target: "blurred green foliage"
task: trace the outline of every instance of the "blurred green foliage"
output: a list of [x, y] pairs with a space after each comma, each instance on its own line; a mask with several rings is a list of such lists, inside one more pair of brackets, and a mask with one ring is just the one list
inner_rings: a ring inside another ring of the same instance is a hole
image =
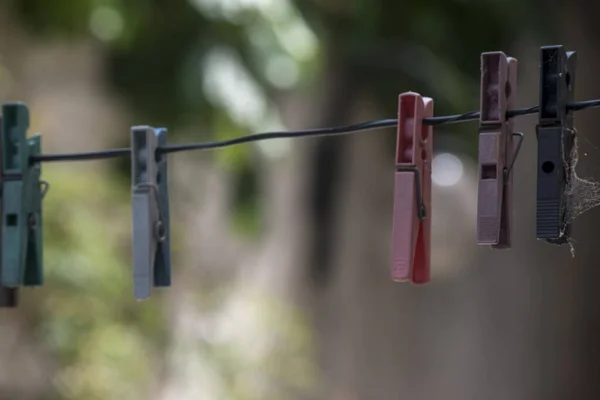
[[[33, 31], [44, 35], [95, 36], [105, 46], [115, 88], [128, 96], [138, 111], [154, 125], [164, 125], [191, 122], [195, 125], [200, 122], [210, 127], [219, 111], [207, 101], [201, 89], [198, 63], [209, 49], [220, 45], [232, 47], [238, 52], [244, 64], [267, 94], [273, 94], [274, 88], [264, 76], [264, 55], [285, 51], [278, 39], [277, 20], [260, 9], [270, 7], [282, 13], [289, 1], [267, 1], [151, 0], [130, 1], [122, 0], [12, 0], [24, 21]], [[289, 9], [298, 10], [327, 48], [348, 63], [347, 68], [365, 69], [360, 83], [388, 99], [397, 94], [405, 84], [396, 81], [406, 74], [408, 86], [417, 85], [422, 92], [446, 99], [444, 108], [460, 109], [473, 104], [475, 85], [469, 90], [454, 90], [450, 95], [443, 80], [462, 75], [473, 79], [479, 72], [471, 66], [482, 51], [505, 48], [526, 31], [537, 32], [552, 25], [551, 13], [535, 1], [505, 0], [466, 1], [462, 0], [382, 1], [360, 0], [312, 0], [291, 2]], [[407, 72], [408, 65], [425, 67], [434, 60], [438, 63], [418, 78]], [[310, 76], [319, 66], [317, 57], [302, 65], [304, 76]], [[257, 30], [265, 31], [260, 41], [254, 39]]]
[[59, 358], [60, 369], [54, 383], [62, 398], [71, 399], [146, 398], [139, 393], [140, 385], [152, 378], [158, 355], [165, 348], [169, 324], [161, 310], [161, 295], [157, 293], [141, 307], [132, 301], [132, 287], [130, 273], [130, 224], [129, 193], [106, 178], [106, 174], [48, 165], [44, 170], [44, 175], [51, 183], [51, 188], [44, 201], [44, 239], [46, 284], [34, 297], [26, 296], [26, 308], [34, 307], [39, 317], [38, 341]]

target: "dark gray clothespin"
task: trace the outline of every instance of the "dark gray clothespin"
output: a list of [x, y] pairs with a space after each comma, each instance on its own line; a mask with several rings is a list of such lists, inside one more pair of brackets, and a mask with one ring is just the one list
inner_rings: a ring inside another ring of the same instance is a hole
[[165, 146], [167, 141], [167, 130], [162, 128], [157, 129], [146, 126], [136, 126], [131, 129], [132, 151], [131, 159], [132, 163], [133, 240], [134, 286], [135, 297], [140, 300], [150, 297], [153, 286], [170, 286], [171, 282], [170, 264], [169, 227], [169, 214], [166, 155], [156, 151], [159, 146]]
[[568, 242], [571, 230], [571, 223], [568, 219], [568, 213], [571, 203], [571, 199], [567, 192], [572, 179], [572, 151], [575, 137], [573, 112], [568, 110], [567, 104], [573, 101], [576, 63], [576, 52], [565, 52], [564, 46], [546, 46], [541, 48], [539, 122], [537, 126], [538, 152], [536, 231], [538, 239], [543, 239], [549, 243], [562, 245]]

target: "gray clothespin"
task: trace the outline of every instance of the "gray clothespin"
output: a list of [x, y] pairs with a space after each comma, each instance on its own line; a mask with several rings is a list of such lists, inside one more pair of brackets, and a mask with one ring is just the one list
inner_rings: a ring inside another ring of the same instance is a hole
[[133, 258], [134, 268], [133, 272], [135, 297], [140, 300], [150, 297], [153, 286], [170, 286], [171, 281], [170, 266], [169, 225], [169, 213], [167, 175], [166, 155], [157, 153], [157, 147], [166, 145], [167, 137], [167, 130], [163, 128], [156, 129], [148, 126], [137, 126], [131, 128], [132, 152], [131, 156], [132, 166], [133, 244]]

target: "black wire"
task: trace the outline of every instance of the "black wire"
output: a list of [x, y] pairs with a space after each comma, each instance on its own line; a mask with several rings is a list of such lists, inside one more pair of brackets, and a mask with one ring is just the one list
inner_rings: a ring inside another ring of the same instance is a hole
[[522, 108], [518, 109], [510, 110], [507, 111], [507, 118], [512, 118], [525, 115], [538, 113], [539, 111], [539, 106], [531, 106], [533, 107], [526, 108]]
[[[290, 131], [271, 132], [255, 134], [222, 141], [197, 143], [159, 147], [158, 151], [164, 153], [172, 153], [184, 151], [213, 149], [251, 142], [272, 139], [346, 134], [356, 132], [397, 126], [397, 119], [382, 119], [347, 126]], [[30, 157], [32, 162], [72, 161], [80, 161], [113, 158], [130, 155], [131, 148], [121, 148], [108, 150], [83, 153], [63, 154], [43, 154]], [[433, 126], [478, 120], [480, 116], [480, 111], [474, 111], [463, 114], [424, 118], [424, 124]], [[600, 99], [591, 100], [569, 103], [567, 109], [573, 111], [579, 111], [587, 108], [600, 106]], [[539, 106], [516, 109], [507, 111], [507, 119], [539, 112]]]
[[446, 116], [434, 117], [423, 118], [423, 124], [428, 125], [434, 126], [444, 124], [450, 124], [454, 123], [470, 121], [479, 119], [480, 113], [479, 111], [474, 111], [463, 114]]
[[[446, 116], [423, 118], [423, 124], [433, 126], [445, 124], [449, 124], [461, 122], [474, 121], [480, 118], [480, 111], [473, 111], [463, 114]], [[539, 106], [532, 106], [534, 107], [516, 109], [507, 111], [507, 118], [512, 118], [523, 115], [532, 114], [539, 112]], [[578, 103], [571, 103], [568, 107], [569, 109], [578, 110], [594, 106], [600, 105], [600, 101], [600, 100], [597, 100], [599, 103], [591, 105], [582, 105]], [[569, 108], [571, 107], [580, 107], [578, 108]]]
[[577, 111], [592, 107], [596, 107], [600, 106], [600, 99], [596, 99], [594, 100], [590, 100], [575, 102], [573, 102], [567, 105], [567, 110]]
[[217, 142], [208, 142], [183, 145], [172, 145], [159, 148], [159, 152], [170, 153], [190, 150], [211, 149], [251, 142], [263, 140], [282, 138], [317, 136], [330, 135], [338, 135], [361, 131], [379, 129], [387, 127], [392, 127], [397, 125], [397, 119], [386, 119], [380, 120], [370, 121], [348, 126], [291, 131], [271, 132], [255, 134]]
[[44, 154], [31, 156], [30, 160], [34, 162], [42, 162], [65, 161], [82, 161], [113, 158], [130, 155], [131, 150], [130, 148], [118, 148], [120, 149], [115, 149], [96, 151], [92, 152], [65, 154]]

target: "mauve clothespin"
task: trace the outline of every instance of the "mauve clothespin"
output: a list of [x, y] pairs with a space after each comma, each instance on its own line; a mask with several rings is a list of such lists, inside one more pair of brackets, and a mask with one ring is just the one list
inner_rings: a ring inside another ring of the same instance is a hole
[[481, 55], [481, 105], [479, 132], [478, 155], [479, 177], [478, 186], [477, 233], [477, 241], [479, 245], [489, 245], [493, 248], [500, 249], [511, 248], [512, 203], [512, 168], [517, 153], [513, 149], [513, 135], [518, 135], [522, 138], [522, 134], [513, 133], [513, 124], [512, 119], [507, 119], [506, 112], [514, 107], [516, 100], [517, 78], [517, 59], [506, 56], [503, 52], [486, 52]]
[[423, 118], [433, 117], [433, 100], [412, 92], [407, 92], [399, 96], [396, 160], [392, 244], [392, 269], [391, 273], [393, 281], [410, 281], [416, 284], [426, 283], [430, 280], [431, 244], [431, 173], [432, 147], [432, 127], [423, 124]]

